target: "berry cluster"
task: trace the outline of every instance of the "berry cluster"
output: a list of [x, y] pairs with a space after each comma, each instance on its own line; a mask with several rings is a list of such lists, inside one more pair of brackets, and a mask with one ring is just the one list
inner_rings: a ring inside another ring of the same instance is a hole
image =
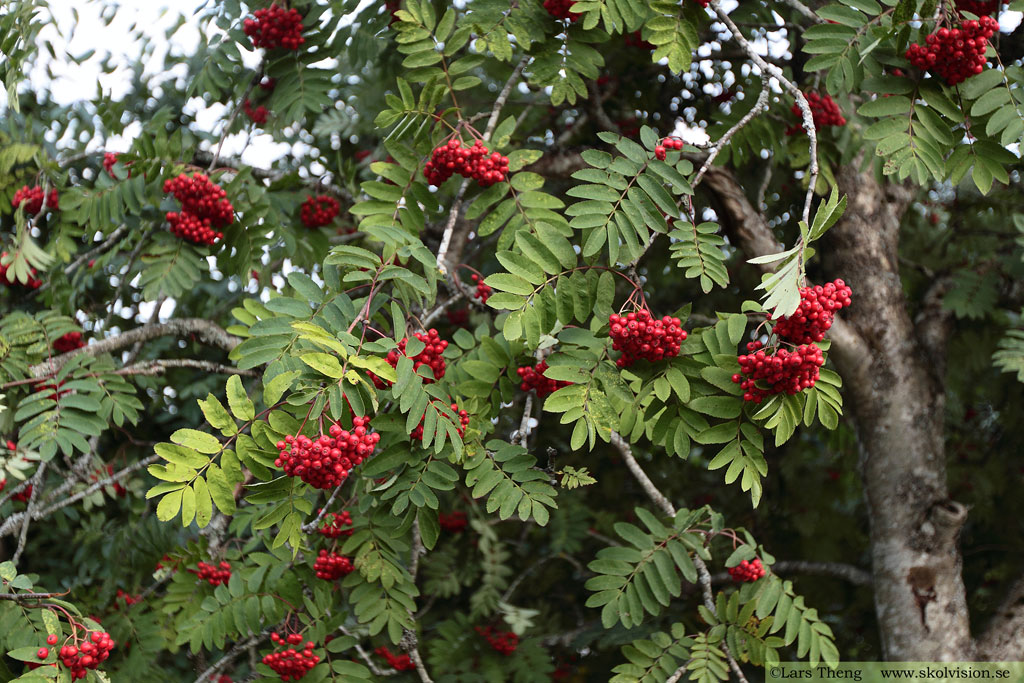
[[53, 342], [52, 347], [57, 353], [64, 353], [82, 348], [86, 345], [82, 338], [82, 333], [77, 331], [64, 334]]
[[474, 273], [470, 276], [475, 285], [475, 292], [474, 297], [485, 304], [493, 292], [493, 289], [488, 285], [484, 283], [483, 278], [479, 275]]
[[1003, 3], [1003, 0], [956, 0], [956, 6], [958, 10], [972, 13], [980, 17], [993, 14], [998, 10]]
[[32, 495], [33, 489], [33, 485], [29, 484], [20, 491], [11, 495], [11, 500], [14, 501], [28, 503]]
[[773, 330], [774, 334], [787, 341], [797, 344], [808, 344], [822, 341], [827, 330], [833, 325], [834, 313], [840, 309], [851, 305], [852, 289], [840, 278], [833, 282], [813, 287], [804, 287], [800, 289], [801, 303], [792, 315], [776, 321]]
[[349, 558], [332, 551], [321, 549], [314, 563], [314, 571], [317, 577], [324, 580], [331, 581], [338, 579], [350, 573], [354, 570], [354, 566]]
[[998, 28], [998, 22], [990, 16], [982, 16], [980, 20], [963, 21], [962, 28], [949, 29], [944, 27], [932, 34], [926, 35], [926, 45], [912, 44], [907, 50], [905, 55], [915, 67], [926, 70], [943, 79], [949, 85], [955, 85], [972, 76], [979, 74], [984, 70], [986, 63], [985, 53], [988, 40]]
[[197, 173], [190, 178], [182, 173], [176, 178], [165, 181], [163, 188], [164, 193], [173, 193], [175, 197], [182, 205], [181, 213], [167, 212], [166, 217], [171, 226], [171, 233], [194, 244], [211, 245], [223, 237], [223, 233], [218, 230], [234, 221], [234, 212], [232, 204], [227, 200], [225, 191], [218, 185], [210, 182], [206, 175]]
[[351, 515], [347, 510], [340, 513], [327, 513], [323, 521], [323, 525], [316, 531], [327, 538], [335, 539], [341, 536], [350, 536], [354, 531], [350, 528], [346, 529], [342, 527], [351, 527], [353, 523]]
[[387, 661], [388, 665], [397, 671], [411, 670], [415, 668], [415, 664], [411, 660], [410, 656], [406, 654], [400, 655], [393, 654], [386, 646], [382, 646], [375, 649], [375, 653], [383, 658]]
[[759, 558], [750, 561], [744, 560], [738, 565], [728, 569], [728, 572], [735, 582], [754, 582], [761, 578], [765, 575], [765, 570]]
[[96, 669], [98, 665], [107, 659], [115, 644], [108, 632], [92, 631], [87, 633], [80, 645], [65, 645], [58, 651], [61, 662], [70, 672], [72, 680], [82, 679], [86, 677], [88, 669]]
[[[419, 353], [411, 358], [414, 363], [414, 371], [418, 371], [421, 366], [427, 366], [432, 370], [435, 380], [424, 378], [424, 383], [429, 384], [444, 377], [446, 370], [446, 364], [441, 355], [448, 346], [448, 341], [440, 339], [438, 332], [435, 328], [431, 328], [425, 333], [414, 333], [415, 338], [425, 344], [424, 349]], [[406, 337], [399, 341], [397, 349], [392, 349], [385, 358], [392, 367], [397, 367], [400, 356], [405, 355], [408, 338]], [[391, 383], [374, 375], [373, 380], [377, 388], [386, 388]]]
[[517, 648], [519, 641], [519, 637], [515, 633], [507, 631], [498, 631], [491, 626], [483, 627], [475, 627], [476, 632], [485, 638], [494, 650], [506, 656], [511, 655]]
[[657, 47], [642, 37], [642, 32], [638, 30], [632, 33], [628, 33], [624, 35], [624, 41], [627, 46], [630, 46], [645, 50], [652, 51]]
[[556, 19], [561, 20], [568, 19], [573, 22], [577, 21], [580, 17], [580, 14], [571, 11], [572, 6], [574, 5], [576, 0], [544, 0], [543, 5], [550, 15]]
[[[107, 464], [105, 468], [99, 468], [89, 475], [90, 480], [94, 482], [99, 481], [100, 477], [105, 477], [114, 474], [114, 469], [112, 464]], [[124, 497], [127, 496], [127, 489], [118, 481], [114, 481], [112, 484], [113, 492], [120, 497]]]
[[[767, 354], [761, 349], [761, 342], [751, 342], [746, 346], [751, 353], [738, 357], [742, 374], [733, 374], [732, 381], [741, 385], [744, 400], [759, 403], [765, 398], [771, 395], [785, 393], [793, 395], [803, 390], [814, 386], [819, 376], [820, 368], [824, 363], [823, 353], [819, 347], [809, 344], [798, 346], [793, 352], [780, 348], [775, 354]], [[757, 381], [762, 381], [767, 385], [767, 389], [757, 386]]]
[[469, 315], [469, 310], [465, 307], [455, 309], [450, 308], [445, 311], [447, 319], [450, 325], [457, 327], [463, 327], [468, 325]]
[[563, 387], [569, 386], [573, 383], [566, 381], [550, 379], [544, 376], [544, 373], [549, 367], [545, 361], [541, 361], [533, 367], [527, 366], [517, 368], [517, 373], [520, 377], [522, 381], [520, 386], [523, 391], [535, 390], [538, 398], [543, 398]]
[[221, 561], [218, 566], [200, 561], [197, 566], [197, 569], [189, 569], [188, 571], [195, 574], [199, 580], [206, 580], [210, 585], [215, 587], [228, 582], [231, 576], [231, 564], [225, 561]]
[[680, 350], [680, 345], [687, 337], [687, 332], [681, 328], [681, 321], [677, 318], [666, 316], [659, 320], [653, 319], [649, 311], [642, 309], [623, 316], [613, 314], [608, 317], [611, 326], [610, 335], [613, 341], [613, 349], [624, 352], [617, 362], [618, 367], [629, 367], [638, 359], [656, 361], [677, 356]]
[[125, 606], [129, 607], [141, 601], [141, 595], [132, 595], [122, 589], [118, 589], [116, 594], [115, 601], [123, 599]]
[[[814, 125], [817, 130], [830, 126], [845, 126], [847, 122], [834, 100], [827, 94], [823, 97], [815, 91], [804, 93], [811, 111]], [[794, 135], [803, 130], [802, 123], [794, 125], [785, 131], [787, 135]], [[797, 118], [802, 118], [802, 112], [798, 104], [794, 103], [791, 107], [791, 111]]]
[[666, 137], [655, 148], [655, 155], [657, 159], [663, 161], [666, 159], [668, 150], [673, 150], [678, 151], [682, 150], [684, 144], [681, 139], [674, 137]]
[[477, 180], [481, 187], [488, 187], [505, 180], [508, 172], [508, 158], [496, 152], [491, 153], [481, 139], [476, 140], [472, 146], [463, 147], [460, 140], [454, 138], [433, 150], [431, 161], [425, 164], [424, 175], [432, 186], [440, 186], [455, 173]]
[[264, 77], [259, 84], [259, 87], [263, 90], [267, 92], [272, 92], [276, 87], [276, 79], [269, 77]]
[[315, 441], [304, 435], [288, 436], [276, 443], [279, 453], [274, 465], [282, 468], [287, 475], [299, 477], [303, 481], [319, 489], [333, 489], [347, 479], [351, 470], [372, 454], [381, 435], [367, 431], [369, 417], [354, 417], [352, 432], [344, 430], [337, 424], [331, 425], [329, 434], [321, 434]]
[[[312, 652], [316, 645], [311, 641], [307, 641], [303, 649], [297, 650], [293, 647], [265, 655], [261, 661], [268, 666], [276, 673], [281, 676], [282, 681], [298, 680], [304, 677], [320, 661], [320, 657]], [[288, 645], [300, 645], [303, 639], [301, 634], [291, 634], [284, 638], [276, 633], [271, 633], [271, 640], [279, 646]]]
[[[115, 152], [106, 152], [104, 155], [103, 166], [107, 174], [112, 178], [117, 179], [113, 169], [118, 161], [120, 154]], [[125, 165], [130, 167], [132, 162], [128, 162]], [[128, 177], [131, 177], [131, 173], [129, 170]]]
[[[11, 201], [12, 205], [15, 209], [23, 205], [25, 214], [30, 215], [38, 214], [43, 209], [44, 191], [40, 186], [36, 186], [30, 187], [27, 185], [16, 191]], [[46, 208], [55, 211], [59, 209], [59, 199], [57, 189], [51, 189], [46, 196]]]
[[249, 119], [259, 125], [264, 125], [267, 121], [269, 113], [268, 109], [262, 105], [258, 105], [255, 109], [252, 105], [251, 100], [247, 99], [243, 103], [243, 110]]
[[[470, 420], [467, 411], [458, 409], [457, 404], [453, 403], [449, 406], [459, 420], [456, 428], [460, 438], [464, 436]], [[414, 428], [410, 435], [410, 440], [422, 441], [423, 437], [423, 428], [426, 412], [419, 424]], [[432, 403], [440, 403], [436, 400], [433, 400]]]
[[438, 522], [440, 527], [447, 532], [456, 534], [464, 531], [468, 525], [468, 521], [466, 513], [460, 510], [454, 510], [451, 514], [439, 513], [438, 518]]
[[[36, 268], [30, 268], [27, 280], [23, 283], [16, 279], [9, 279], [8, 273], [9, 265], [0, 263], [0, 284], [8, 286], [18, 286], [30, 289], [37, 289], [43, 284], [42, 281], [36, 278], [37, 272]], [[0, 253], [0, 261], [9, 255], [7, 251]]]
[[703, 8], [707, 8], [709, 4], [710, 0], [693, 0]]
[[340, 210], [339, 202], [332, 197], [324, 195], [312, 196], [308, 195], [301, 207], [300, 215], [302, 223], [308, 228], [317, 228], [330, 224], [338, 214]]
[[255, 10], [253, 19], [246, 19], [243, 23], [243, 32], [251, 38], [254, 47], [272, 49], [280, 47], [293, 50], [297, 50], [305, 41], [302, 35], [302, 17], [296, 9], [285, 9], [274, 4], [268, 8]]

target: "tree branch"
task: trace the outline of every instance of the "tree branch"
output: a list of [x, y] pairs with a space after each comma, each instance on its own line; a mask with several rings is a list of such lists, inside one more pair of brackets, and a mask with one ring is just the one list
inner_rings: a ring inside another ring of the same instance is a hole
[[138, 343], [164, 336], [187, 336], [195, 333], [204, 343], [230, 351], [240, 343], [240, 339], [229, 334], [213, 322], [199, 318], [170, 319], [167, 323], [149, 324], [128, 331], [116, 336], [107, 338], [84, 347], [54, 357], [30, 368], [31, 377], [39, 378], [55, 374], [74, 356], [81, 353], [93, 356], [123, 349]]
[[137, 375], [148, 376], [164, 374], [168, 369], [181, 368], [190, 368], [203, 370], [209, 373], [237, 375], [248, 377], [257, 377], [258, 373], [252, 370], [241, 370], [237, 368], [199, 359], [159, 359], [143, 361], [133, 365], [125, 367], [110, 373], [116, 375]]

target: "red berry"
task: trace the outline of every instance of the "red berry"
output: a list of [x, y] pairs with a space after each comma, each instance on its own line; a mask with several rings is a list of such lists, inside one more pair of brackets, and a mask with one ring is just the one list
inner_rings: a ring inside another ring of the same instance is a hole
[[617, 362], [618, 367], [628, 367], [637, 360], [644, 359], [654, 362], [677, 356], [682, 342], [687, 338], [687, 332], [681, 328], [681, 320], [666, 315], [660, 319], [654, 319], [648, 310], [642, 309], [624, 316], [613, 314], [609, 316], [610, 334], [613, 341], [613, 349], [624, 352]]
[[744, 560], [738, 565], [728, 569], [728, 572], [735, 582], [751, 582], [756, 581], [765, 575], [765, 570], [759, 558], [749, 561]]
[[307, 198], [301, 207], [300, 214], [302, 222], [306, 227], [311, 229], [329, 225], [339, 213], [340, 206], [337, 200], [332, 197], [324, 195], [312, 196], [307, 194]]
[[269, 8], [255, 10], [253, 19], [246, 19], [243, 23], [243, 32], [251, 38], [254, 47], [272, 49], [281, 48], [296, 50], [306, 41], [302, 36], [302, 15], [295, 9], [286, 9], [273, 4]]
[[[25, 215], [37, 215], [43, 208], [44, 191], [42, 187], [36, 186], [30, 187], [27, 184], [15, 192], [11, 202], [12, 206], [16, 209], [23, 205]], [[59, 210], [59, 196], [56, 189], [51, 189], [46, 195], [46, 208], [52, 211]]]

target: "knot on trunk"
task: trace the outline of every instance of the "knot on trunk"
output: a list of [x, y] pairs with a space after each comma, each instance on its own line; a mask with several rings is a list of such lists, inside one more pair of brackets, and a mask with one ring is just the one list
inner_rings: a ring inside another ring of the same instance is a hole
[[951, 552], [958, 539], [959, 533], [966, 521], [969, 510], [967, 506], [953, 500], [948, 499], [934, 503], [927, 511], [924, 520], [919, 528], [920, 534], [920, 548], [926, 552], [937, 554], [947, 554]]

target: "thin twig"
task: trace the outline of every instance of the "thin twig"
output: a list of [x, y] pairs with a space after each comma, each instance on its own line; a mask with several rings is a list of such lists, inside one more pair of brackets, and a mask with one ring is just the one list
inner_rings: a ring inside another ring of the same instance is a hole
[[42, 479], [48, 464], [47, 462], [41, 462], [35, 474], [32, 479], [32, 489], [30, 493], [24, 520], [22, 526], [16, 550], [12, 558], [13, 565], [18, 565], [26, 544], [28, 529], [32, 520], [40, 490]]
[[317, 529], [320, 522], [327, 513], [331, 505], [335, 499], [343, 484], [339, 484], [334, 490], [326, 502], [319, 511], [317, 516], [309, 523], [302, 525], [301, 530], [304, 533], [309, 533]]
[[697, 186], [718, 155], [736, 133], [767, 108], [769, 101], [770, 89], [768, 75], [762, 72], [762, 89], [754, 106], [711, 147], [705, 160], [691, 184], [693, 188]]
[[268, 639], [270, 633], [270, 629], [266, 629], [259, 634], [238, 642], [235, 646], [216, 662], [200, 674], [194, 683], [202, 683], [211, 679], [213, 676], [226, 667], [244, 651]]
[[[369, 654], [365, 651], [357, 640], [354, 646], [357, 653], [374, 675], [379, 676], [392, 676], [398, 673], [395, 669], [382, 670], [375, 664]], [[356, 637], [343, 626], [339, 626], [338, 629], [344, 635], [355, 638]]]
[[144, 233], [135, 247], [130, 254], [127, 263], [124, 274], [112, 299], [111, 298], [110, 309], [102, 325], [103, 330], [109, 329], [114, 313], [116, 302], [121, 299], [128, 284], [132, 280], [131, 271], [136, 260], [149, 239], [157, 230], [157, 226], [153, 226]]
[[106, 374], [121, 375], [133, 375], [150, 376], [164, 374], [168, 369], [179, 368], [190, 368], [202, 370], [209, 373], [238, 375], [248, 377], [255, 377], [259, 374], [252, 370], [241, 370], [237, 368], [199, 359], [159, 359], [143, 361]]

